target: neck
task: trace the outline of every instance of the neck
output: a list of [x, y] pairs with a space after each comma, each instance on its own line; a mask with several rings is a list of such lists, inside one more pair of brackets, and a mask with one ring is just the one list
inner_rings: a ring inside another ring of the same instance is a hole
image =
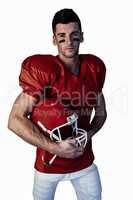
[[76, 70], [77, 72], [77, 67], [79, 67], [79, 55], [77, 55], [72, 58], [68, 58], [64, 57], [61, 55], [59, 55], [59, 57], [63, 63], [68, 69], [74, 73], [75, 73]]

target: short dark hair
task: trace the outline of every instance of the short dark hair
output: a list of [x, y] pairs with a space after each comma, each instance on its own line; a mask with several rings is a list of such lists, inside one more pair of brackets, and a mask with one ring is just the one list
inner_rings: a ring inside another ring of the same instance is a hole
[[55, 32], [56, 26], [58, 23], [66, 24], [72, 22], [77, 22], [79, 26], [81, 32], [82, 27], [81, 26], [81, 22], [78, 16], [73, 10], [74, 9], [70, 9], [66, 8], [64, 9], [62, 9], [55, 13], [55, 14], [53, 18], [52, 25], [53, 34]]

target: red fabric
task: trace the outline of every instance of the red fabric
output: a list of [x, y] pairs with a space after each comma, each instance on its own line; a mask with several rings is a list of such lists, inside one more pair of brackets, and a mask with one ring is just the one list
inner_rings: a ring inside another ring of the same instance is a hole
[[[67, 106], [72, 106], [72, 109], [75, 109], [79, 117], [78, 124], [79, 128], [82, 128], [89, 131], [89, 124], [92, 110], [95, 105], [96, 101], [96, 97], [98, 93], [102, 91], [103, 86], [105, 78], [105, 66], [102, 60], [93, 55], [87, 54], [85, 55], [80, 55], [80, 70], [79, 75], [75, 75], [66, 68], [62, 63], [58, 56], [46, 55], [34, 55], [27, 58], [23, 61], [20, 75], [19, 80], [20, 85], [26, 93], [35, 97], [42, 101], [43, 96], [50, 98], [56, 98]], [[56, 157], [56, 158], [50, 167], [44, 166], [44, 161], [49, 161], [53, 155], [48, 152], [38, 148], [37, 150], [35, 166], [36, 169], [41, 172], [52, 173], [65, 173], [77, 171], [87, 167], [92, 164], [94, 158], [91, 141], [86, 145], [84, 154], [80, 157], [75, 159], [67, 159]]]

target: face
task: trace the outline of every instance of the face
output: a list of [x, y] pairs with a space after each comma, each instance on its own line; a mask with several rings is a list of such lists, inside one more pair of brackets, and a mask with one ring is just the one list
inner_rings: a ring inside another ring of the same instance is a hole
[[59, 55], [64, 57], [67, 58], [72, 58], [78, 54], [79, 48], [80, 43], [83, 41], [83, 34], [80, 30], [77, 22], [70, 22], [72, 23], [65, 24], [61, 24], [61, 23], [56, 25], [56, 29], [53, 37], [53, 41], [54, 45], [57, 45]]

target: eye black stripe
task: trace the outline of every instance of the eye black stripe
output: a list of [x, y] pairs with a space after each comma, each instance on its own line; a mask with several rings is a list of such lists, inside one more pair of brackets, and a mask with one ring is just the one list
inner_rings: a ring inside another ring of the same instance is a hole
[[61, 43], [65, 42], [64, 38], [63, 40], [60, 40], [59, 43]]

